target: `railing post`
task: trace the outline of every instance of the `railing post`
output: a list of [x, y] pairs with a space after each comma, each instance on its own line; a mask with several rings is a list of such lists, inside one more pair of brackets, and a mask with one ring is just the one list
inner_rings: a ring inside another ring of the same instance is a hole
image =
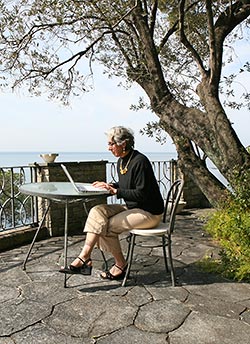
[[170, 184], [173, 184], [178, 178], [177, 163], [177, 161], [173, 159], [171, 160], [170, 161]]

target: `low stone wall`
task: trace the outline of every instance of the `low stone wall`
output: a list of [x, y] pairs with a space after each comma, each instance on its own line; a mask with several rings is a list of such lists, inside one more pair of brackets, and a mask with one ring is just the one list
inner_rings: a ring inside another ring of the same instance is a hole
[[205, 208], [210, 208], [211, 206], [210, 202], [208, 200], [196, 183], [184, 172], [179, 169], [177, 160], [172, 160], [170, 170], [171, 168], [171, 182], [175, 181], [176, 179], [180, 178], [184, 180], [184, 186], [182, 195], [181, 202], [185, 202], [185, 208], [188, 209], [196, 208], [200, 209]]
[[186, 207], [184, 208], [196, 208], [200, 209], [205, 208], [210, 208], [211, 206], [208, 200], [197, 185], [187, 176], [184, 176], [185, 183], [183, 191], [183, 197], [186, 203]]

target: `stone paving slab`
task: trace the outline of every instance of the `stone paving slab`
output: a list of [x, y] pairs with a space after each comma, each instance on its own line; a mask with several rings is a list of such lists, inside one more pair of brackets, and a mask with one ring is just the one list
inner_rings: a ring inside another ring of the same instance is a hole
[[97, 338], [119, 330], [121, 328], [132, 325], [138, 309], [121, 298], [113, 296], [111, 299], [109, 295], [88, 295], [56, 306], [52, 315], [44, 321], [50, 328], [59, 329], [62, 333], [73, 336], [87, 338], [85, 337]]
[[[91, 339], [87, 338], [84, 339], [65, 335], [60, 333], [48, 327], [44, 324], [40, 323], [28, 328], [21, 332], [17, 333], [12, 336], [13, 340], [12, 344], [13, 343], [24, 344], [30, 343], [35, 344], [39, 343], [62, 344], [90, 344], [94, 342]], [[2, 344], [1, 342], [0, 340], [0, 344]]]
[[44, 302], [37, 302], [25, 299], [19, 298], [18, 299], [10, 300], [3, 303], [0, 308], [0, 322], [1, 326], [0, 331], [0, 337], [9, 336], [14, 333], [18, 332], [29, 326], [41, 321], [51, 314], [52, 310], [51, 306]]
[[135, 320], [135, 326], [140, 329], [144, 331], [154, 332], [159, 333], [168, 333], [181, 326], [181, 325], [185, 320], [190, 313], [190, 309], [183, 304], [176, 300], [158, 300], [160, 301], [155, 301], [140, 307], [137, 316]]
[[182, 326], [175, 331], [169, 334], [170, 344], [192, 344], [196, 343], [203, 344], [218, 344], [249, 343], [249, 326], [243, 322], [212, 315], [196, 312], [192, 312], [186, 320]]
[[[139, 344], [223, 344], [248, 343], [250, 336], [250, 285], [246, 283], [238, 283], [224, 279], [217, 275], [200, 271], [195, 263], [206, 255], [217, 257], [219, 249], [203, 229], [203, 222], [198, 218], [195, 209], [177, 216], [176, 231], [173, 240], [174, 264], [178, 280], [178, 287], [172, 287], [170, 276], [166, 274], [161, 249], [135, 249], [135, 259], [127, 286], [122, 288], [120, 281], [103, 281], [99, 275], [103, 268], [103, 261], [99, 251], [94, 249], [93, 258], [94, 267], [92, 276], [71, 276], [67, 281], [67, 288], [63, 288], [64, 276], [58, 272], [59, 266], [63, 264], [63, 237], [48, 239], [35, 244], [34, 252], [28, 262], [26, 272], [21, 267], [28, 248], [24, 246], [0, 254], [0, 344], [81, 344]], [[79, 236], [69, 237], [69, 262], [77, 255], [83, 245], [83, 238]], [[125, 237], [121, 236], [122, 247], [126, 250], [127, 245]], [[112, 258], [107, 255], [108, 263], [112, 265]]]
[[97, 341], [98, 344], [116, 344], [120, 343], [133, 344], [160, 344], [167, 343], [167, 334], [148, 332], [142, 331], [133, 326], [129, 326], [131, 327], [124, 328], [107, 336], [102, 338]]

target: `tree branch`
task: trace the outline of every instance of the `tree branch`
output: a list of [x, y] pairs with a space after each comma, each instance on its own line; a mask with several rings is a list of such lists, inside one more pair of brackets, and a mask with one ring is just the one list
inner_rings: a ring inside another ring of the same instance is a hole
[[[234, 5], [230, 4], [227, 8], [218, 18], [215, 24], [213, 22], [213, 14], [210, 0], [206, 0], [206, 6], [208, 22], [209, 34], [210, 61], [210, 84], [214, 86], [213, 88], [217, 90], [220, 79], [222, 65], [223, 47], [224, 41], [228, 34], [233, 31], [234, 28], [247, 18], [250, 14], [250, 1], [239, 1], [233, 4]], [[244, 2], [248, 2], [248, 4], [244, 4]]]
[[[73, 62], [72, 66], [68, 69], [69, 75], [71, 75], [73, 69], [79, 60], [90, 51], [94, 49], [93, 48], [99, 41], [103, 39], [103, 37], [109, 34], [113, 34], [114, 30], [126, 17], [130, 15], [133, 10], [137, 7], [138, 0], [136, 0], [134, 6], [130, 9], [121, 17], [115, 22], [115, 24], [105, 31], [98, 37], [85, 49], [73, 55], [69, 58], [65, 60], [64, 60], [60, 63], [46, 71], [42, 71], [40, 70], [38, 74], [45, 79], [56, 70], [72, 61], [74, 61]], [[44, 30], [44, 27], [52, 27], [56, 26], [56, 23], [50, 23], [52, 24], [40, 25], [34, 25], [24, 37], [20, 41], [21, 44], [27, 37], [30, 37], [35, 33], [39, 31], [43, 28]], [[29, 77], [27, 78], [23, 77], [20, 81], [15, 83], [15, 86], [22, 82], [26, 79], [31, 78], [30, 74], [36, 70], [30, 70], [29, 73]], [[23, 49], [21, 48], [17, 51], [19, 52]], [[34, 29], [38, 29], [34, 31]], [[58, 27], [58, 22], [57, 25]]]
[[166, 34], [161, 41], [158, 47], [158, 51], [160, 52], [163, 48], [171, 35], [175, 32], [176, 32], [178, 28], [179, 20], [177, 20], [172, 27], [168, 30]]
[[217, 86], [219, 81], [220, 80], [221, 70], [221, 56], [220, 52], [221, 48], [216, 45], [216, 40], [214, 27], [212, 5], [210, 0], [206, 0], [207, 21], [208, 25], [209, 42], [210, 60], [210, 81], [213, 85], [215, 82]]
[[[179, 20], [179, 19], [175, 21], [175, 22], [170, 29], [169, 29], [159, 45], [159, 51], [161, 51], [161, 50], [164, 46], [168, 40], [171, 35], [178, 30]], [[186, 12], [197, 4], [198, 1], [197, 1], [193, 3], [187, 7]]]
[[187, 49], [192, 55], [197, 64], [200, 71], [202, 75], [205, 75], [206, 73], [203, 63], [198, 53], [195, 49], [191, 44], [187, 38], [185, 34], [185, 0], [181, 0], [180, 3], [179, 7], [179, 11], [180, 31], [180, 40], [184, 45]]
[[156, 21], [156, 17], [158, 6], [158, 0], [154, 0], [156, 1], [153, 1], [152, 9], [150, 19], [150, 23], [149, 27], [150, 29], [152, 39], [154, 35], [154, 30]]

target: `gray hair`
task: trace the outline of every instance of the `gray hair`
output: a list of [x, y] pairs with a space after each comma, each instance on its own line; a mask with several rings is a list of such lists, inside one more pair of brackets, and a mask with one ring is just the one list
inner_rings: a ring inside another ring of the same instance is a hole
[[125, 141], [126, 143], [126, 150], [129, 150], [134, 148], [134, 135], [133, 131], [129, 128], [126, 128], [122, 126], [114, 126], [116, 127], [112, 127], [106, 134], [109, 140], [111, 140], [117, 144], [118, 145], [122, 145]]

